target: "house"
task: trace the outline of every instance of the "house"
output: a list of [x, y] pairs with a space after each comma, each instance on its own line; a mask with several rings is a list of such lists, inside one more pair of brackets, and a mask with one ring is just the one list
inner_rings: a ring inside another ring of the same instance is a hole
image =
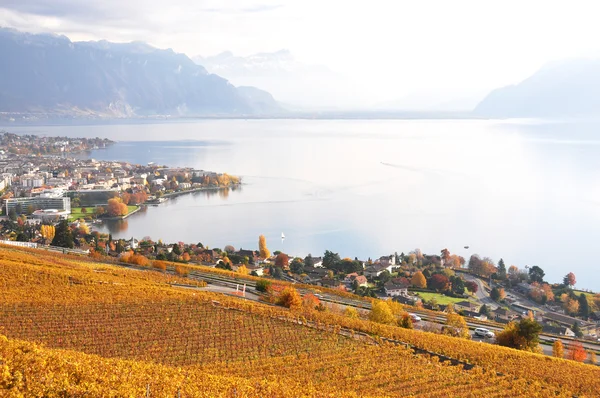
[[461, 301], [454, 304], [454, 309], [457, 311], [467, 311], [479, 313], [480, 309], [481, 309], [481, 305], [467, 301], [465, 300], [466, 301]]
[[515, 318], [516, 318], [518, 314], [516, 312], [503, 308], [500, 307], [490, 313], [490, 318], [495, 321], [503, 323], [507, 323], [511, 321]]
[[421, 299], [415, 296], [406, 296], [400, 295], [402, 296], [395, 296], [394, 295], [393, 300], [402, 303], [400, 304], [415, 305], [423, 301]]
[[569, 337], [575, 337], [575, 333], [568, 327], [561, 326], [543, 325], [542, 330], [543, 334], [544, 333], [559, 335], [563, 335]]
[[354, 284], [354, 282], [357, 282], [358, 286], [361, 287], [368, 287], [368, 283], [367, 278], [363, 275], [358, 275], [352, 280], [352, 284]]
[[323, 268], [323, 261], [322, 257], [311, 257], [312, 267], [317, 268]]
[[384, 284], [384, 289], [387, 296], [391, 297], [395, 296], [408, 295], [408, 285], [404, 284], [398, 285], [390, 281], [388, 281], [388, 282]]
[[247, 270], [248, 268], [249, 273], [255, 272], [258, 276], [263, 276], [264, 274], [264, 268], [259, 266], [250, 265], [246, 265]]
[[258, 251], [246, 250], [240, 248], [235, 254], [236, 254], [242, 257], [242, 258], [247, 257], [248, 257], [250, 263], [254, 263], [257, 261], [258, 257]]
[[370, 266], [365, 269], [364, 274], [367, 278], [375, 278], [385, 271], [391, 272], [392, 265], [379, 264], [375, 264], [371, 266]]
[[578, 323], [582, 333], [588, 335], [597, 333], [597, 329], [598, 325], [588, 322], [566, 315], [553, 312], [547, 312], [542, 315], [543, 323], [555, 323], [561, 326], [567, 327], [571, 328], [575, 323]]

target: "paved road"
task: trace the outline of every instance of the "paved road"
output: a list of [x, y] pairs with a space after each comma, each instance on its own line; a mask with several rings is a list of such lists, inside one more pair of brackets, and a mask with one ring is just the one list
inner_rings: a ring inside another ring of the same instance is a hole
[[481, 279], [470, 274], [465, 273], [461, 275], [464, 276], [465, 280], [470, 281], [474, 281], [478, 285], [478, 289], [475, 295], [478, 300], [483, 304], [486, 304], [491, 309], [495, 309], [500, 306], [488, 296], [490, 295], [485, 291], [485, 286], [481, 280]]

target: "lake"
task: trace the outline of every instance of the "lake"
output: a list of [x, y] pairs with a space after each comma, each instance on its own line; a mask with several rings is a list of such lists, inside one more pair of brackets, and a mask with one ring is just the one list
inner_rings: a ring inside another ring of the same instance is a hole
[[[265, 234], [269, 248], [297, 255], [321, 255], [327, 248], [348, 257], [365, 259], [420, 248], [426, 253], [439, 253], [443, 247], [466, 258], [475, 253], [521, 267], [537, 265], [543, 268], [549, 281], [558, 282], [570, 270], [576, 274], [579, 287], [600, 290], [600, 278], [594, 265], [600, 226], [600, 125], [593, 123], [569, 123], [526, 121], [442, 120], [334, 120], [195, 120], [182, 122], [77, 126], [5, 126], [8, 132], [55, 135], [104, 137], [118, 141], [113, 147], [91, 153], [92, 158], [193, 167], [243, 176], [244, 186], [234, 191], [185, 195], [139, 213], [122, 222], [103, 226], [101, 230], [123, 238], [148, 236], [165, 241], [201, 242], [211, 247], [257, 248], [258, 235]], [[287, 236], [283, 243], [280, 238], [282, 231]]]

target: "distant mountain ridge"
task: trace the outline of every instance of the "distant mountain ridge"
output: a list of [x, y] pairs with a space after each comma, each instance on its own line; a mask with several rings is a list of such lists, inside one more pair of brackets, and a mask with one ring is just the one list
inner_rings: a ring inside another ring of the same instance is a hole
[[519, 84], [497, 89], [488, 94], [477, 106], [474, 111], [478, 115], [493, 117], [531, 117], [546, 118], [569, 117], [591, 117], [600, 115], [600, 59], [588, 58], [579, 58], [550, 63]]
[[176, 115], [253, 114], [280, 111], [280, 107], [270, 94], [256, 88], [237, 88], [223, 78], [208, 72], [185, 55], [176, 53], [172, 49], [164, 50], [155, 48], [143, 42], [121, 43], [99, 42], [71, 42], [67, 37], [48, 34], [31, 34], [0, 28], [0, 50], [3, 55], [0, 64], [0, 112], [44, 112], [85, 113], [118, 117], [141, 115]]
[[356, 82], [346, 78], [324, 66], [306, 64], [296, 60], [290, 51], [284, 49], [280, 51], [259, 53], [247, 56], [238, 56], [228, 51], [210, 57], [197, 56], [192, 58], [196, 63], [203, 66], [211, 73], [215, 73], [228, 79], [235, 85], [261, 87], [274, 95], [280, 102], [297, 109], [337, 109], [345, 107], [359, 107], [365, 105], [363, 89], [356, 86]]

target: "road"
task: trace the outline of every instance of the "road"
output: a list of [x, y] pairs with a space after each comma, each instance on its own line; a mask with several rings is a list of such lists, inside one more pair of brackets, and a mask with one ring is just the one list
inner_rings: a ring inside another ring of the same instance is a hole
[[474, 281], [478, 286], [477, 292], [475, 294], [476, 298], [483, 304], [485, 304], [491, 309], [495, 309], [499, 307], [497, 303], [490, 298], [488, 293], [485, 290], [485, 286], [481, 279], [470, 274], [465, 273], [461, 275], [468, 281]]

